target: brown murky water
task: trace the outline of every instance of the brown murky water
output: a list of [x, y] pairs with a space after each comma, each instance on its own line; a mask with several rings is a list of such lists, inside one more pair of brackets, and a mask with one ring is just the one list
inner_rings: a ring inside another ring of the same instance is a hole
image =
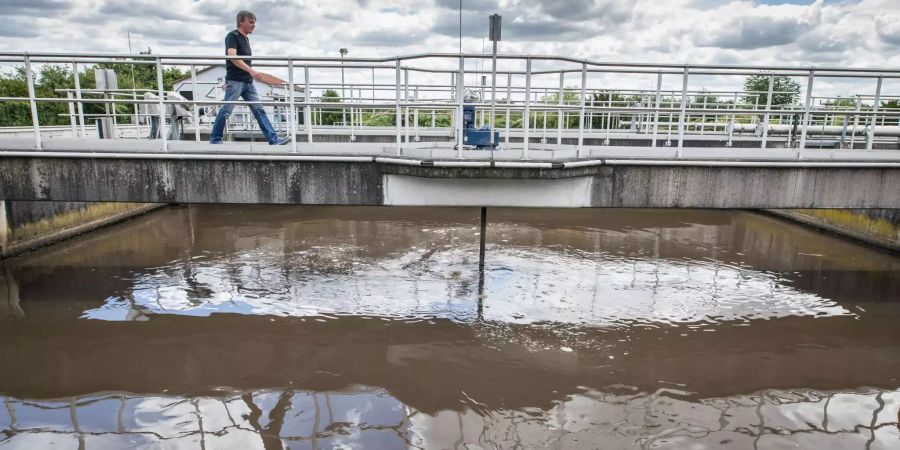
[[478, 211], [473, 209], [316, 208], [197, 206], [172, 208], [4, 263], [0, 274], [0, 448], [204, 448], [209, 449], [476, 448], [900, 448], [900, 259], [764, 216], [745, 212], [656, 210], [490, 210], [485, 278], [478, 275]]

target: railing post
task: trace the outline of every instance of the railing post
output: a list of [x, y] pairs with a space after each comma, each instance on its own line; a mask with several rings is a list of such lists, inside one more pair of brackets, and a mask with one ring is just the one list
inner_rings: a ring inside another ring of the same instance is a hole
[[659, 120], [659, 109], [661, 105], [661, 96], [662, 76], [662, 72], [659, 72], [657, 78], [657, 83], [655, 100], [654, 123], [654, 128], [651, 146], [654, 149], [657, 145], [658, 134]]
[[679, 117], [679, 132], [676, 156], [681, 157], [683, 146], [684, 137], [686, 122], [686, 111], [688, 99], [687, 98], [687, 92], [689, 76], [689, 67], [685, 65], [683, 76], [683, 86], [681, 100], [681, 109]]
[[510, 130], [511, 110], [510, 106], [512, 101], [511, 98], [511, 94], [512, 90], [511, 86], [512, 80], [512, 73], [508, 73], [507, 82], [507, 92], [506, 99], [507, 105], [506, 112], [505, 135], [505, 144], [509, 147]]
[[465, 82], [465, 78], [464, 55], [459, 55], [459, 72], [456, 78], [457, 100], [458, 104], [456, 113], [457, 119], [456, 129], [457, 157], [461, 159], [463, 157], [464, 135], [463, 130], [464, 110], [464, 100], [465, 92], [464, 88]]
[[77, 107], [80, 126], [81, 137], [82, 139], [86, 138], [86, 127], [84, 121], [84, 116], [82, 100], [82, 96], [80, 84], [80, 78], [78, 66], [78, 62], [73, 62], [73, 71], [76, 95]]
[[762, 133], [761, 148], [763, 149], [767, 148], [768, 132], [770, 117], [770, 111], [772, 106], [774, 89], [774, 75], [770, 73], [769, 80], [765, 114], [764, 115], [764, 120]]
[[[191, 66], [192, 94], [194, 102], [198, 101], [198, 90], [196, 74], [196, 67], [193, 63]], [[194, 104], [193, 109], [193, 117], [195, 132], [195, 141], [200, 142], [199, 117], [198, 104]]]
[[524, 136], [523, 141], [523, 159], [528, 159], [529, 140], [530, 114], [531, 79], [531, 72], [532, 62], [529, 56], [526, 60], [526, 79], [525, 102], [525, 107], [523, 119], [523, 125], [524, 129], [523, 132]]
[[157, 57], [156, 60], [156, 66], [158, 89], [159, 120], [160, 122], [158, 127], [162, 140], [162, 150], [166, 153], [168, 150], [167, 133], [165, 119], [166, 109], [165, 111], [164, 98], [165, 94], [164, 90], [163, 77], [161, 58]]
[[[558, 108], [558, 114], [557, 118], [558, 124], [557, 141], [557, 145], [561, 145], [562, 141], [563, 119], [563, 112], [562, 108]], [[559, 92], [558, 105], [561, 106], [564, 104], [564, 78], [565, 72], [560, 70], [559, 88]]]
[[72, 93], [71, 91], [66, 91], [68, 103], [67, 103], [70, 121], [70, 125], [73, 138], [77, 137], [76, 121], [76, 117], [75, 110]]
[[579, 133], [577, 147], [577, 157], [582, 157], [584, 134], [585, 109], [586, 103], [586, 90], [587, 76], [586, 63], [583, 61], [582, 66], [581, 82], [580, 97], [579, 127]]
[[313, 144], [312, 115], [311, 101], [310, 82], [309, 67], [307, 64], [304, 68], [304, 80], [305, 86], [304, 90], [305, 104], [304, 112], [305, 116], [305, 126], [307, 134], [307, 140], [308, 144]]
[[[403, 107], [404, 115], [404, 139], [406, 143], [410, 142], [409, 136], [410, 130], [410, 126], [409, 122], [410, 116], [409, 106]], [[408, 69], [403, 69], [404, 79], [403, 102], [409, 104], [409, 73]]]
[[810, 114], [812, 92], [815, 74], [815, 69], [810, 69], [809, 73], [804, 106], [804, 111], [800, 142], [799, 145], [798, 158], [801, 158], [801, 151], [805, 149], [807, 134], [807, 127], [810, 119], [811, 113]]
[[492, 64], [492, 80], [491, 84], [492, 88], [491, 93], [490, 122], [490, 129], [491, 149], [493, 150], [495, 144], [499, 144], [494, 141], [495, 137], [495, 111], [496, 89], [496, 78], [497, 56], [497, 41], [493, 41]]
[[289, 58], [288, 63], [289, 74], [288, 72], [288, 88], [286, 93], [289, 97], [289, 104], [290, 112], [288, 115], [288, 120], [290, 120], [290, 126], [289, 128], [291, 136], [291, 152], [297, 152], [296, 131], [297, 133], [296, 126], [297, 124], [295, 107], [294, 88], [295, 84], [294, 71], [294, 60]]
[[850, 149], [855, 149], [855, 137], [859, 124], [859, 114], [861, 111], [861, 98], [857, 95], [855, 103], [855, 109], [853, 129], [852, 130], [850, 140]]
[[42, 143], [40, 133], [40, 128], [38, 115], [32, 70], [30, 56], [26, 54], [25, 57], [26, 81], [32, 120], [35, 137], [35, 143], [36, 149], [40, 150], [42, 147]]
[[877, 122], [877, 112], [879, 108], [883, 81], [883, 77], [879, 76], [877, 79], [876, 90], [872, 113], [871, 125], [869, 130], [866, 150], [872, 150], [874, 145], [875, 129]]
[[[420, 142], [419, 125], [419, 110], [418, 106], [414, 106], [413, 113], [414, 140], [416, 142]], [[417, 86], [414, 90], [414, 94], [413, 103], [418, 103], [418, 96], [419, 90]]]
[[[735, 125], [736, 117], [736, 113], [732, 112], [730, 119], [730, 126], [728, 130], [728, 140], [725, 147], [732, 147], [733, 143], [733, 136]], [[732, 110], [737, 110], [739, 97], [737, 92], [735, 92], [733, 97]], [[790, 139], [787, 140], [790, 142]]]
[[395, 132], [396, 134], [395, 147], [397, 155], [401, 155], [401, 108], [400, 104], [401, 92], [401, 60], [397, 58], [396, 63], [395, 96]]

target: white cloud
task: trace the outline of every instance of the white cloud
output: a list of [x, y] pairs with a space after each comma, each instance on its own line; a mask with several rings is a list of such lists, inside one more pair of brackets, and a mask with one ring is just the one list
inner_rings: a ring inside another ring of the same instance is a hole
[[[763, 5], [751, 0], [594, 0], [463, 0], [463, 47], [465, 52], [480, 52], [487, 32], [488, 15], [498, 11], [504, 18], [502, 53], [555, 54], [608, 61], [795, 65], [900, 66], [900, 13], [896, 13], [896, 0], [819, 0], [805, 4]], [[459, 0], [201, 0], [163, 3], [157, 0], [0, 0], [7, 26], [1, 31], [0, 51], [128, 52], [127, 35], [130, 31], [134, 50], [151, 47], [156, 54], [222, 54], [224, 34], [234, 27], [234, 16], [240, 8], [256, 12], [259, 27], [251, 39], [255, 55], [282, 55], [337, 56], [337, 48], [349, 48], [351, 56], [391, 56], [401, 54], [458, 51]]]

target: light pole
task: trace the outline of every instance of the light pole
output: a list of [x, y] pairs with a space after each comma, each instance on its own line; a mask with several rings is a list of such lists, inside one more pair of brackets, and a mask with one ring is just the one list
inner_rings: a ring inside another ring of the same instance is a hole
[[[344, 81], [344, 75], [343, 60], [344, 56], [348, 53], [348, 49], [344, 48], [340, 48], [339, 52], [341, 56], [341, 102], [344, 102], [345, 95], [344, 86], [345, 86]], [[342, 124], [346, 124], [346, 111], [342, 106]]]
[[492, 88], [490, 118], [490, 135], [491, 149], [496, 144], [494, 131], [495, 125], [495, 107], [496, 87], [497, 53], [498, 42], [501, 40], [501, 16], [498, 14], [494, 14], [489, 17], [489, 37], [493, 44], [492, 57]]

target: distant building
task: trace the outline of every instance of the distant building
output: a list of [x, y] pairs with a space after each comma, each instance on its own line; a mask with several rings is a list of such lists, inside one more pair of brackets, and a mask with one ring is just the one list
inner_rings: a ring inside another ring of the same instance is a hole
[[[225, 89], [225, 78], [226, 70], [224, 65], [204, 67], [196, 71], [197, 87], [193, 87], [191, 75], [175, 80], [172, 89], [188, 100], [223, 100]], [[259, 128], [248, 107], [244, 106], [236, 106], [231, 115], [228, 126], [229, 130], [254, 130]], [[286, 84], [270, 84], [258, 81], [253, 81], [262, 101], [286, 101], [288, 89]], [[278, 131], [287, 130], [287, 107], [264, 105], [266, 110], [273, 125]], [[209, 124], [213, 121], [218, 110], [218, 105], [201, 106], [200, 124]], [[303, 87], [294, 85], [294, 92], [295, 100], [302, 101], [304, 93]], [[303, 124], [303, 113], [297, 113], [298, 124]]]

